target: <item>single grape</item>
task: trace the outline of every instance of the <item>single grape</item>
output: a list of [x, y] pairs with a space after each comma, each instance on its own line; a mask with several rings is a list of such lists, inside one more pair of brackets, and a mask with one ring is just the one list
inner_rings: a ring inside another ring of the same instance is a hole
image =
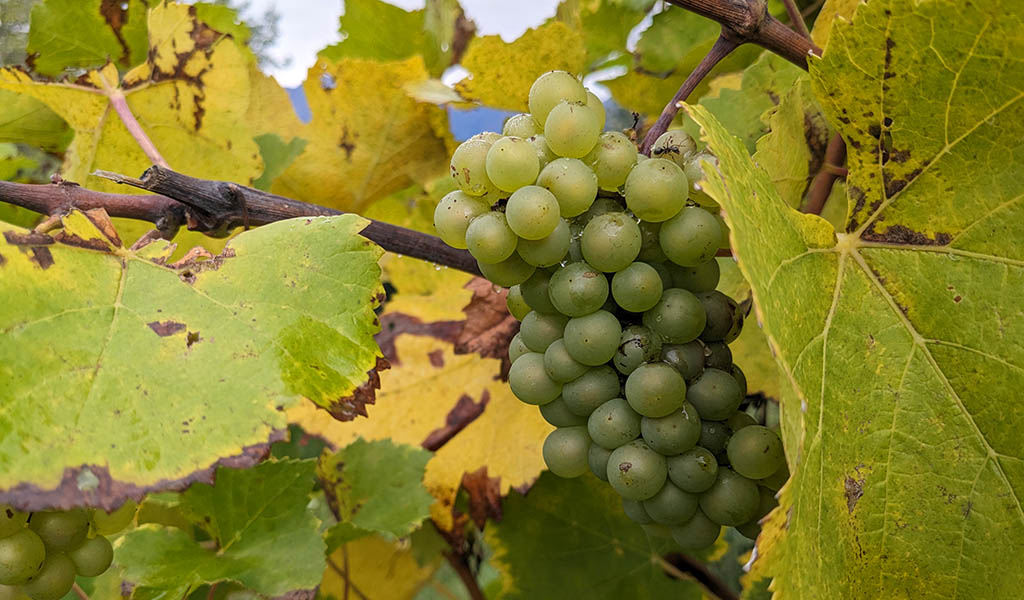
[[540, 167], [535, 148], [522, 137], [503, 137], [492, 144], [486, 155], [485, 164], [487, 175], [494, 186], [501, 190], [508, 192], [513, 192], [521, 187], [532, 184], [536, 181]]
[[717, 259], [712, 259], [693, 267], [684, 267], [669, 263], [669, 269], [672, 275], [673, 287], [683, 288], [695, 294], [714, 290], [718, 285], [720, 278], [720, 267]]
[[685, 205], [688, 191], [687, 179], [682, 169], [672, 161], [662, 158], [653, 158], [636, 165], [630, 172], [626, 180], [624, 189], [627, 207], [642, 220], [653, 222], [662, 222], [668, 220], [681, 211]]
[[108, 569], [113, 559], [113, 549], [108, 539], [101, 535], [86, 539], [82, 544], [68, 552], [68, 557], [72, 560], [77, 574], [86, 577], [95, 577], [100, 575]]
[[756, 512], [759, 502], [759, 493], [755, 482], [726, 467], [721, 467], [718, 471], [718, 475], [713, 485], [700, 496], [700, 507], [704, 514], [714, 522], [726, 526], [735, 526], [749, 521]]
[[42, 567], [29, 583], [23, 586], [22, 591], [33, 600], [58, 600], [70, 592], [75, 581], [75, 565], [69, 557], [62, 553], [48, 553]]
[[615, 449], [609, 458], [607, 470], [608, 480], [614, 490], [622, 497], [631, 500], [641, 501], [652, 497], [662, 488], [667, 478], [667, 467], [665, 458], [652, 449], [640, 439]]
[[488, 193], [496, 188], [487, 176], [486, 167], [486, 157], [492, 143], [481, 139], [471, 139], [459, 145], [453, 154], [450, 165], [450, 173], [461, 191], [471, 196], [478, 197]]
[[661, 362], [643, 364], [633, 371], [628, 377], [625, 384], [625, 397], [636, 412], [646, 417], [663, 417], [681, 409], [684, 405], [686, 393], [686, 385], [681, 375], [671, 366]]
[[685, 344], [666, 344], [662, 346], [661, 360], [676, 368], [683, 376], [687, 383], [691, 382], [703, 373], [705, 360], [705, 345], [697, 339]]
[[518, 286], [524, 301], [529, 305], [531, 309], [542, 314], [554, 314], [558, 312], [549, 299], [548, 293], [551, 274], [544, 270], [538, 269], [528, 279]]
[[601, 132], [601, 125], [599, 117], [593, 110], [584, 105], [568, 102], [561, 102], [551, 110], [547, 117], [544, 127], [544, 134], [548, 145], [554, 153], [562, 157], [579, 158], [585, 157], [594, 147], [597, 143]]
[[524, 344], [534, 352], [543, 353], [554, 341], [563, 337], [563, 332], [568, 320], [565, 316], [558, 314], [543, 314], [532, 310], [522, 321], [519, 334]]
[[489, 211], [489, 206], [479, 199], [468, 195], [461, 191], [453, 191], [442, 198], [435, 209], [433, 222], [435, 230], [444, 242], [453, 248], [466, 249], [466, 231], [471, 221], [478, 216]]
[[564, 71], [550, 71], [537, 78], [530, 88], [528, 99], [530, 113], [537, 124], [542, 127], [552, 109], [561, 102], [566, 101], [584, 104], [587, 100], [587, 92], [580, 81], [573, 75]]
[[694, 516], [698, 509], [698, 496], [684, 491], [674, 485], [667, 480], [661, 490], [651, 498], [643, 501], [643, 506], [650, 517], [657, 523], [668, 525], [683, 525]]
[[484, 131], [476, 134], [470, 137], [468, 141], [484, 141], [490, 144], [492, 144], [501, 138], [502, 134], [495, 132], [488, 131]]
[[767, 488], [758, 486], [759, 498], [759, 504], [754, 516], [750, 521], [736, 527], [737, 531], [750, 539], [755, 539], [760, 532], [761, 528], [759, 521], [778, 506], [778, 502], [773, 491]]
[[690, 198], [702, 206], [714, 208], [718, 206], [717, 202], [713, 199], [703, 190], [702, 183], [706, 180], [707, 176], [711, 171], [706, 171], [704, 167], [705, 162], [710, 164], [712, 170], [717, 169], [718, 165], [718, 159], [712, 154], [706, 151], [696, 153], [690, 156], [686, 163], [684, 170], [691, 186], [690, 194]]
[[752, 520], [740, 525], [735, 526], [735, 530], [742, 535], [751, 540], [756, 540], [761, 530], [761, 526], [757, 519], [752, 519]]
[[537, 185], [541, 186], [550, 191], [558, 201], [561, 216], [566, 218], [575, 217], [587, 211], [595, 201], [598, 185], [598, 179], [594, 172], [583, 162], [575, 158], [557, 158], [546, 165], [537, 178]]
[[736, 301], [721, 292], [716, 290], [701, 293], [696, 296], [701, 302], [707, 315], [706, 324], [700, 336], [702, 340], [706, 342], [721, 341], [729, 343], [735, 340], [741, 332], [743, 323], [743, 313]]
[[741, 390], [743, 396], [746, 397], [748, 391], [748, 387], [746, 378], [744, 373], [737, 365], [733, 364], [730, 370], [730, 374], [736, 379], [739, 386]]
[[644, 363], [656, 360], [660, 354], [661, 344], [660, 338], [645, 326], [631, 325], [624, 329], [619, 341], [619, 345], [613, 358], [613, 363], [616, 369], [624, 375], [628, 375]]
[[514, 363], [518, 357], [531, 351], [522, 341], [521, 334], [517, 333], [510, 341], [508, 353], [510, 362]]
[[594, 475], [603, 481], [607, 481], [607, 464], [611, 454], [611, 450], [604, 448], [596, 443], [592, 443], [589, 448], [588, 459], [589, 468]]
[[681, 454], [668, 457], [667, 461], [668, 475], [674, 485], [685, 491], [692, 493], [701, 493], [711, 487], [717, 477], [718, 463], [713, 454], [703, 446], [697, 446]]
[[643, 314], [643, 324], [661, 335], [669, 342], [676, 344], [682, 344], [696, 339], [704, 329], [706, 322], [706, 314], [703, 306], [698, 298], [690, 292], [676, 287], [664, 290], [658, 304]]
[[746, 427], [757, 425], [756, 421], [752, 416], [745, 412], [737, 411], [724, 422], [734, 434], [740, 430]]
[[563, 260], [568, 252], [570, 243], [570, 229], [568, 223], [563, 219], [559, 219], [557, 226], [549, 235], [538, 240], [520, 239], [516, 249], [521, 258], [529, 264], [539, 267], [548, 267], [556, 265]]
[[721, 459], [724, 462], [726, 458], [725, 450], [728, 440], [731, 435], [731, 430], [725, 422], [719, 421], [713, 421], [702, 418], [701, 425], [701, 435], [698, 441], [698, 446], [703, 447], [712, 453], [717, 459]]
[[583, 160], [593, 171], [596, 175], [599, 188], [607, 190], [616, 190], [624, 184], [630, 171], [637, 163], [637, 154], [635, 144], [624, 134], [617, 131], [609, 131], [601, 134], [596, 145]]
[[552, 305], [560, 312], [571, 317], [585, 316], [601, 308], [607, 300], [609, 293], [609, 285], [605, 275], [584, 262], [574, 262], [558, 269], [550, 278], [549, 295]]
[[628, 266], [636, 259], [641, 247], [641, 234], [637, 222], [624, 213], [614, 212], [595, 217], [585, 226], [581, 242], [581, 248], [584, 259], [595, 268], [605, 272], [616, 272]]
[[603, 130], [606, 123], [606, 112], [602, 101], [594, 94], [591, 91], [587, 90], [587, 98], [585, 105], [596, 117], [599, 123], [599, 130]]
[[559, 428], [549, 434], [543, 445], [542, 454], [549, 471], [560, 477], [567, 478], [573, 478], [583, 475], [589, 468], [589, 449], [591, 442], [585, 426]]
[[0, 540], [0, 584], [7, 585], [20, 585], [26, 582], [39, 571], [46, 557], [46, 551], [43, 542], [35, 532], [27, 528], [22, 528], [14, 533]]
[[550, 344], [544, 353], [544, 364], [546, 372], [554, 381], [565, 383], [573, 380], [583, 375], [590, 368], [574, 359], [567, 350], [563, 339], [558, 339]]
[[721, 532], [721, 527], [706, 516], [699, 508], [694, 515], [687, 523], [672, 528], [672, 539], [685, 550], [692, 551], [704, 549], [714, 544]]
[[[661, 266], [660, 264], [668, 260], [661, 248], [660, 243], [660, 223], [653, 223], [646, 221], [642, 221], [638, 224], [641, 234], [641, 247], [637, 260], [650, 264]], [[673, 287], [671, 273], [666, 280], [663, 274], [664, 288]], [[659, 271], [660, 274], [669, 268], [663, 266]]]
[[671, 261], [682, 266], [694, 267], [713, 259], [719, 247], [721, 238], [721, 229], [715, 217], [701, 207], [690, 206], [684, 208], [661, 225], [659, 238], [662, 249]]
[[531, 307], [523, 297], [520, 285], [513, 285], [508, 291], [506, 298], [506, 305], [509, 312], [516, 320], [520, 321], [531, 311]]
[[708, 342], [706, 346], [705, 367], [719, 369], [725, 371], [731, 370], [733, 356], [729, 346], [723, 342]]
[[682, 169], [687, 165], [687, 161], [696, 151], [696, 144], [692, 137], [682, 129], [675, 129], [667, 131], [657, 138], [651, 150], [651, 156], [670, 160]]
[[662, 282], [662, 290], [674, 287], [672, 283], [672, 276], [666, 262], [648, 262], [649, 265], [656, 270]]
[[539, 133], [532, 115], [521, 113], [510, 117], [505, 121], [502, 132], [503, 136], [513, 136], [526, 139]]
[[581, 376], [563, 385], [562, 392], [562, 397], [570, 412], [579, 416], [588, 417], [599, 406], [611, 399], [620, 395], [621, 387], [618, 375], [611, 367], [603, 366], [589, 369], [589, 370]]
[[570, 412], [563, 399], [560, 397], [539, 407], [540, 412], [545, 421], [554, 426], [559, 427], [586, 426], [587, 422], [587, 418], [582, 416], [576, 415]]
[[758, 425], [751, 425], [734, 431], [727, 445], [727, 455], [732, 468], [741, 475], [750, 479], [760, 479], [768, 477], [778, 470], [785, 461], [782, 442], [778, 435], [766, 427]]
[[547, 236], [553, 232], [560, 222], [558, 202], [550, 192], [542, 187], [534, 185], [528, 185], [518, 189], [508, 198], [505, 214], [507, 218], [508, 225], [515, 234], [522, 238], [530, 240], [538, 240]]
[[693, 404], [702, 418], [717, 421], [724, 420], [730, 417], [737, 409], [744, 398], [737, 382], [728, 372], [709, 367], [687, 387], [687, 400]]
[[534, 273], [536, 268], [522, 260], [516, 253], [497, 263], [485, 263], [478, 261], [478, 267], [484, 277], [496, 285], [503, 287], [510, 287], [524, 282]]
[[695, 408], [689, 402], [684, 402], [682, 408], [666, 416], [657, 418], [643, 417], [641, 424], [641, 431], [643, 439], [654, 449], [663, 455], [670, 456], [680, 454], [694, 448], [701, 434], [700, 419]]
[[471, 255], [480, 262], [491, 264], [499, 263], [511, 257], [514, 253], [519, 239], [514, 232], [508, 225], [506, 215], [500, 212], [488, 211], [474, 218], [466, 228], [466, 245]]
[[26, 524], [28, 514], [14, 509], [10, 506], [5, 504], [0, 504], [0, 538], [6, 537], [22, 529]]
[[572, 357], [579, 362], [591, 366], [601, 365], [611, 360], [615, 354], [622, 331], [619, 320], [611, 313], [603, 310], [598, 310], [585, 316], [572, 318], [566, 325], [563, 336], [567, 350]]
[[588, 432], [592, 440], [597, 444], [608, 449], [614, 449], [634, 440], [640, 436], [640, 417], [623, 398], [614, 398], [604, 403], [595, 409], [588, 419]]
[[[642, 501], [630, 500], [623, 497], [622, 502], [623, 512], [633, 521], [641, 525], [646, 525], [654, 522], [653, 518], [647, 513]], [[607, 473], [604, 480], [607, 481]]]
[[660, 299], [663, 291], [662, 280], [657, 270], [646, 263], [640, 262], [635, 262], [615, 273], [612, 280], [611, 291], [613, 297], [618, 305], [625, 310], [632, 312], [643, 312], [654, 307]]
[[542, 170], [552, 161], [559, 157], [550, 149], [543, 134], [537, 134], [527, 139], [534, 148], [538, 157], [539, 165], [540, 169]]
[[28, 525], [40, 538], [48, 549], [58, 551], [64, 551], [77, 546], [84, 540], [88, 532], [89, 522], [87, 513], [80, 509], [68, 510], [70, 511], [34, 512]]
[[552, 380], [544, 370], [543, 355], [539, 353], [528, 353], [519, 357], [512, 365], [509, 372], [509, 386], [516, 397], [524, 403], [538, 405], [542, 405], [552, 401], [561, 394], [562, 385]]
[[765, 487], [771, 491], [779, 491], [789, 478], [790, 474], [787, 465], [784, 461], [783, 464], [771, 475], [765, 478], [759, 480], [760, 485]]

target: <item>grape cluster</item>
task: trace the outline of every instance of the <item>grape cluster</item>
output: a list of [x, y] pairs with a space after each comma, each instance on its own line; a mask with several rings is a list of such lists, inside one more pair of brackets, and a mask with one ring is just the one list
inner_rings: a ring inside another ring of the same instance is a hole
[[113, 548], [106, 537], [125, 528], [135, 516], [136, 504], [129, 502], [110, 515], [100, 510], [88, 511], [81, 509], [27, 513], [15, 510], [11, 506], [0, 505], [0, 588], [11, 586], [33, 600], [58, 600], [70, 591], [77, 576], [94, 577], [104, 573], [109, 567], [113, 558]]
[[653, 533], [669, 534], [686, 550], [712, 545], [724, 526], [733, 526], [749, 538], [758, 535], [758, 520], [776, 505], [774, 494], [788, 476], [780, 437], [741, 409], [748, 385], [728, 346], [741, 332], [744, 314], [735, 301], [716, 289], [720, 275], [715, 253], [727, 244], [727, 232], [713, 200], [695, 185], [717, 161], [682, 130], [670, 130], [658, 138], [648, 159], [623, 132], [603, 132], [604, 112], [599, 100], [568, 72], [552, 71], [537, 78], [529, 93], [530, 114], [515, 115], [505, 123], [503, 134], [481, 133], [462, 144], [453, 155], [450, 172], [460, 188], [441, 199], [434, 214], [435, 229], [448, 245], [468, 249], [489, 281], [508, 288], [508, 309], [522, 324], [509, 346], [511, 391], [523, 402], [539, 406], [542, 416], [556, 428], [545, 441], [542, 454], [550, 471], [565, 478], [578, 477], [589, 470], [621, 495], [624, 513]]

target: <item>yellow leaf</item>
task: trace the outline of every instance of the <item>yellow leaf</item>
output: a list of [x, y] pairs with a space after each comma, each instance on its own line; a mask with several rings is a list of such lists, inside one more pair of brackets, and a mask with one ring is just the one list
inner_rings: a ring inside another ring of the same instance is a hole
[[[417, 562], [408, 541], [388, 541], [374, 535], [349, 543], [331, 555], [320, 586], [320, 596], [327, 598], [365, 598], [369, 600], [399, 600], [413, 597], [433, 575], [441, 563], [437, 560], [422, 566]], [[352, 591], [346, 595], [346, 577]]]

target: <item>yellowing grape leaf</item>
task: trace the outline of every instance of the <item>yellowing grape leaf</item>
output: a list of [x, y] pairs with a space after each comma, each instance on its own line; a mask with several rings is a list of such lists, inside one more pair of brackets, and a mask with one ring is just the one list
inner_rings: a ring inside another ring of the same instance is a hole
[[31, 97], [0, 89], [0, 142], [9, 142], [33, 145], [49, 151], [63, 151], [72, 138], [72, 133], [65, 122], [43, 103]]
[[[709, 192], [725, 207], [741, 269], [751, 284], [764, 325], [793, 391], [783, 395], [783, 430], [794, 475], [766, 532], [765, 562], [778, 598], [895, 597], [932, 598], [1017, 598], [1024, 580], [1024, 568], [1007, 558], [1024, 552], [1024, 437], [1024, 408], [1017, 392], [1024, 384], [1024, 320], [1020, 300], [1024, 293], [1024, 183], [1019, 176], [1024, 160], [1013, 151], [1024, 137], [1024, 74], [1018, 49], [1024, 46], [1024, 24], [1013, 3], [964, 4], [950, 0], [917, 5], [881, 0], [859, 6], [852, 23], [836, 21], [824, 59], [812, 62], [813, 87], [827, 114], [846, 139], [850, 150], [848, 188], [854, 208], [845, 233], [836, 234], [826, 221], [785, 207], [765, 172], [754, 166], [741, 144], [699, 106], [691, 110], [721, 162], [721, 174], [708, 181]], [[933, 37], [939, 22], [944, 34]]]
[[407, 540], [392, 541], [376, 536], [368, 536], [347, 544], [330, 555], [319, 590], [324, 598], [340, 600], [346, 597], [370, 600], [400, 600], [411, 599], [431, 578], [441, 564], [439, 556], [425, 564], [418, 562], [415, 550]]
[[381, 294], [378, 247], [358, 235], [367, 221], [354, 215], [284, 221], [239, 234], [220, 255], [167, 263], [174, 244], [156, 241], [136, 252], [124, 248], [104, 212], [71, 212], [52, 236], [4, 225], [0, 246], [0, 400], [0, 500], [26, 508], [87, 503], [109, 507], [150, 490], [175, 489], [210, 476], [214, 464], [223, 459], [234, 465], [252, 464], [287, 425], [283, 411], [310, 400], [344, 418], [363, 412], [362, 398], [350, 398], [378, 362], [379, 351], [372, 337], [379, 327], [372, 308]]
[[814, 22], [811, 33], [813, 42], [823, 48], [827, 47], [830, 33], [834, 24], [837, 19], [850, 20], [858, 6], [863, 0], [825, 0]]
[[[777, 401], [780, 397], [780, 374], [767, 339], [753, 312], [748, 315], [740, 335], [730, 346], [733, 356], [733, 362], [739, 366], [745, 374], [748, 384], [748, 395], [760, 393]], [[736, 263], [732, 258], [717, 258], [720, 267], [721, 278], [717, 289], [742, 303], [750, 297], [750, 286], [743, 277]]]

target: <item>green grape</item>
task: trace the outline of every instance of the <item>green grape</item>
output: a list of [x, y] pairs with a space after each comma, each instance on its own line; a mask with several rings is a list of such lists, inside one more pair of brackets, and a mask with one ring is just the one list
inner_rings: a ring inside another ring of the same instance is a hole
[[70, 511], [34, 512], [28, 525], [40, 538], [48, 549], [59, 551], [64, 551], [77, 546], [84, 540], [88, 532], [89, 522], [87, 513], [80, 509], [68, 510]]
[[624, 191], [627, 207], [642, 220], [653, 222], [662, 222], [668, 220], [681, 211], [685, 205], [688, 191], [687, 179], [681, 168], [671, 161], [663, 158], [653, 158], [636, 165], [630, 172], [626, 180]]
[[522, 260], [516, 253], [499, 263], [485, 263], [478, 261], [478, 267], [484, 277], [498, 286], [507, 287], [523, 283], [534, 273], [536, 268]]
[[694, 448], [701, 434], [700, 419], [695, 408], [689, 402], [684, 402], [681, 409], [663, 417], [658, 418], [644, 417], [641, 422], [641, 433], [643, 438], [653, 449], [666, 456], [678, 455]]
[[41, 569], [32, 578], [29, 582], [22, 587], [22, 591], [33, 600], [58, 600], [70, 592], [75, 581], [75, 565], [69, 557], [62, 553], [48, 553]]
[[614, 212], [595, 217], [585, 226], [581, 240], [581, 248], [584, 259], [595, 268], [605, 272], [616, 272], [628, 266], [637, 258], [641, 245], [641, 234], [637, 222], [624, 213]]
[[546, 139], [543, 134], [537, 134], [527, 139], [533, 145], [538, 157], [539, 165], [540, 169], [542, 170], [552, 161], [558, 158], [556, 154], [551, 150], [547, 143]]
[[697, 339], [685, 344], [677, 345], [662, 345], [661, 360], [676, 368], [683, 376], [687, 383], [691, 382], [703, 373], [705, 360], [705, 345]]
[[111, 513], [107, 513], [101, 509], [95, 509], [91, 511], [91, 529], [94, 534], [107, 536], [120, 532], [131, 524], [135, 517], [138, 506], [134, 500], [126, 500], [121, 506]]
[[721, 532], [721, 527], [706, 516], [699, 508], [694, 515], [687, 523], [672, 528], [672, 539], [685, 550], [694, 551], [710, 547], [718, 538]]
[[494, 186], [503, 191], [513, 192], [521, 187], [535, 183], [539, 170], [539, 160], [534, 147], [524, 139], [519, 137], [503, 137], [492, 144], [486, 155], [485, 164], [487, 175]]
[[776, 433], [766, 427], [758, 425], [751, 425], [734, 431], [727, 445], [727, 455], [732, 468], [741, 475], [750, 479], [761, 479], [771, 476], [785, 461], [782, 442]]
[[738, 365], [733, 364], [730, 370], [730, 374], [736, 379], [739, 386], [744, 397], [747, 397], [748, 387], [745, 375]]
[[552, 305], [560, 312], [571, 317], [578, 317], [587, 315], [601, 308], [605, 303], [609, 294], [609, 285], [605, 275], [584, 262], [574, 262], [558, 269], [551, 277], [549, 294]]
[[720, 266], [717, 259], [712, 259], [693, 267], [683, 267], [670, 263], [669, 269], [672, 275], [673, 287], [685, 289], [694, 293], [707, 292], [714, 290], [718, 285], [720, 278]]
[[518, 241], [517, 251], [521, 258], [529, 264], [539, 267], [550, 267], [556, 265], [564, 259], [569, 250], [570, 240], [570, 229], [568, 223], [563, 219], [559, 219], [557, 226], [549, 235], [538, 240], [530, 240], [522, 239]]
[[492, 264], [499, 263], [509, 258], [514, 254], [518, 240], [517, 236], [508, 225], [506, 215], [500, 212], [488, 211], [476, 217], [471, 221], [466, 230], [466, 245], [471, 255], [480, 262]]
[[739, 474], [727, 467], [720, 467], [718, 471], [718, 475], [713, 485], [700, 496], [700, 507], [704, 514], [714, 522], [725, 526], [735, 526], [749, 521], [756, 512], [759, 502], [759, 493], [755, 482]]
[[650, 517], [657, 523], [668, 525], [683, 525], [694, 516], [698, 509], [698, 496], [684, 491], [674, 485], [667, 480], [661, 490], [651, 498], [643, 501], [643, 506]]
[[554, 341], [563, 337], [563, 332], [568, 321], [565, 316], [558, 314], [543, 314], [532, 310], [522, 321], [519, 334], [524, 344], [534, 352], [543, 353]]
[[745, 412], [737, 411], [724, 422], [734, 434], [740, 430], [746, 427], [757, 425], [756, 420], [751, 416]]
[[706, 314], [700, 300], [691, 292], [677, 288], [671, 288], [663, 291], [662, 295], [657, 304], [643, 314], [643, 324], [664, 337], [666, 341], [677, 344], [682, 344], [696, 339], [704, 329], [706, 322]]
[[[641, 525], [653, 524], [654, 520], [647, 512], [642, 501], [638, 501], [622, 498], [622, 503], [623, 511], [629, 519]], [[604, 480], [607, 481], [607, 473]]]
[[719, 369], [725, 371], [731, 370], [733, 356], [729, 346], [723, 342], [708, 342], [706, 346], [705, 367]]
[[460, 191], [453, 191], [442, 198], [435, 209], [433, 222], [435, 230], [444, 242], [453, 248], [466, 249], [466, 231], [471, 221], [476, 217], [489, 211], [489, 206], [479, 199], [468, 195]]
[[22, 529], [26, 524], [28, 514], [14, 509], [10, 506], [5, 504], [0, 504], [0, 538], [6, 537]]
[[637, 160], [638, 164], [645, 161], [650, 159], [650, 157], [639, 152], [637, 154]]
[[607, 464], [611, 454], [611, 450], [604, 448], [596, 443], [592, 443], [589, 449], [588, 456], [588, 462], [591, 472], [597, 477], [603, 481], [607, 481]]
[[100, 575], [108, 569], [113, 559], [113, 549], [106, 537], [100, 535], [86, 540], [79, 546], [68, 553], [68, 557], [71, 559], [78, 574], [85, 577], [95, 577]]
[[760, 485], [765, 487], [771, 491], [779, 491], [789, 478], [790, 474], [787, 465], [784, 461], [783, 464], [771, 475], [765, 478], [759, 480]]
[[566, 325], [563, 336], [567, 350], [572, 357], [579, 362], [589, 366], [596, 366], [606, 363], [612, 359], [616, 351], [622, 331], [619, 320], [611, 313], [603, 310], [599, 310], [585, 316], [572, 318]]
[[721, 421], [713, 421], [702, 418], [701, 425], [701, 435], [698, 441], [698, 445], [705, 448], [718, 458], [725, 460], [725, 450], [728, 440], [731, 435], [731, 431], [726, 423]]
[[611, 399], [619, 396], [621, 388], [618, 374], [610, 367], [604, 366], [589, 369], [589, 370], [581, 376], [563, 385], [562, 397], [570, 412], [579, 416], [588, 417], [599, 406]]
[[667, 131], [657, 138], [651, 150], [652, 156], [670, 160], [682, 169], [686, 166], [688, 158], [696, 152], [696, 144], [692, 137], [682, 129], [675, 129]]
[[757, 519], [752, 519], [752, 520], [740, 525], [735, 526], [735, 530], [742, 535], [751, 540], [756, 540], [761, 530], [761, 526]]
[[636, 440], [614, 450], [609, 458], [607, 469], [608, 480], [613, 489], [625, 499], [640, 501], [653, 497], [663, 486], [667, 478], [667, 470], [666, 459], [641, 440]]
[[706, 151], [691, 155], [684, 168], [684, 171], [690, 183], [691, 188], [690, 193], [690, 198], [699, 204], [706, 207], [717, 207], [718, 205], [712, 198], [703, 191], [701, 184], [706, 178], [707, 171], [705, 171], [702, 163], [706, 161], [710, 163], [716, 170], [718, 166], [718, 159], [712, 154]]
[[502, 137], [502, 134], [495, 132], [485, 131], [476, 134], [470, 137], [468, 141], [484, 141], [490, 144], [492, 144]]
[[597, 143], [601, 132], [601, 124], [598, 115], [591, 109], [584, 105], [568, 102], [562, 102], [551, 110], [545, 122], [544, 133], [548, 145], [553, 152], [559, 156], [573, 158], [583, 158], [592, 150]]
[[10, 586], [0, 585], [0, 600], [28, 600], [28, 596], [25, 595], [18, 586]]
[[39, 571], [46, 557], [45, 547], [39, 536], [29, 528], [22, 528], [14, 533], [0, 540], [0, 584], [7, 585], [20, 585], [26, 582]]
[[625, 384], [625, 397], [636, 412], [646, 417], [656, 418], [666, 416], [682, 408], [685, 401], [686, 385], [681, 375], [671, 366], [661, 362], [643, 364], [633, 371], [628, 377]]
[[587, 418], [582, 416], [576, 415], [569, 411], [568, 407], [561, 396], [553, 401], [540, 406], [539, 410], [545, 421], [554, 426], [559, 427], [586, 426], [587, 422]]
[[542, 269], [538, 269], [525, 281], [518, 286], [525, 302], [529, 305], [532, 310], [542, 314], [554, 314], [558, 312], [551, 302], [548, 293], [551, 275], [548, 271]]
[[513, 136], [521, 138], [528, 138], [539, 133], [531, 114], [520, 113], [510, 117], [505, 121], [502, 132], [503, 136]]
[[557, 158], [546, 165], [537, 178], [537, 185], [541, 186], [550, 191], [558, 201], [561, 216], [566, 218], [575, 217], [587, 211], [595, 201], [598, 185], [598, 178], [591, 169], [580, 160], [573, 158]]
[[737, 531], [750, 539], [755, 539], [760, 532], [761, 528], [759, 521], [779, 505], [772, 490], [759, 486], [758, 490], [759, 494], [759, 502], [757, 510], [754, 517], [748, 522], [736, 527]]
[[697, 446], [681, 454], [668, 457], [667, 461], [668, 475], [673, 484], [685, 491], [692, 493], [701, 493], [711, 487], [717, 477], [718, 463], [713, 454], [703, 446]]
[[516, 359], [524, 354], [531, 352], [531, 351], [522, 341], [521, 334], [517, 333], [510, 341], [508, 352], [510, 363], [514, 363]]
[[508, 291], [506, 298], [506, 305], [509, 312], [516, 320], [520, 321], [530, 312], [531, 307], [524, 298], [521, 292], [521, 285], [513, 285]]
[[596, 174], [598, 185], [603, 190], [616, 190], [624, 184], [630, 171], [637, 163], [637, 154], [635, 144], [624, 134], [617, 131], [609, 131], [601, 134], [596, 145], [583, 160]]
[[573, 75], [564, 71], [551, 71], [543, 74], [535, 80], [530, 89], [528, 99], [529, 110], [536, 124], [543, 126], [553, 108], [563, 101], [572, 102], [582, 104], [588, 100], [587, 92], [580, 81]]
[[[653, 223], [646, 221], [642, 221], [638, 224], [641, 234], [641, 248], [637, 258], [639, 261], [654, 265], [667, 261], [666, 257], [660, 246], [660, 223]], [[673, 287], [670, 273], [663, 287]], [[660, 274], [663, 270], [667, 272], [667, 267], [663, 267], [659, 272]]]
[[639, 325], [630, 325], [624, 329], [620, 338], [619, 345], [613, 358], [613, 363], [616, 369], [624, 375], [628, 375], [641, 365], [657, 359], [660, 353], [661, 347], [660, 338], [647, 328]]
[[599, 124], [598, 130], [603, 130], [606, 123], [606, 111], [601, 99], [587, 89], [587, 99], [585, 103], [586, 108], [590, 109], [597, 119]]
[[591, 444], [586, 427], [580, 426], [559, 428], [550, 433], [543, 444], [542, 455], [548, 470], [560, 477], [567, 478], [573, 478], [583, 475], [589, 468], [589, 448]]
[[543, 355], [539, 353], [528, 353], [519, 357], [512, 365], [509, 371], [509, 385], [514, 395], [524, 403], [536, 405], [542, 405], [552, 401], [561, 393], [562, 385], [554, 381], [547, 375], [543, 365]]
[[589, 367], [573, 359], [567, 350], [563, 339], [558, 339], [550, 344], [544, 353], [544, 365], [549, 377], [557, 382], [564, 383], [571, 381], [581, 376], [588, 371]]
[[696, 296], [701, 302], [707, 315], [706, 324], [700, 336], [704, 342], [722, 341], [729, 343], [735, 340], [741, 332], [743, 323], [743, 314], [735, 300], [715, 289], [714, 291], [700, 293]]
[[595, 409], [588, 419], [588, 432], [592, 440], [597, 444], [608, 449], [614, 449], [636, 439], [640, 436], [640, 417], [623, 398], [612, 398]]
[[666, 263], [664, 262], [648, 262], [649, 265], [656, 270], [662, 282], [662, 289], [668, 289], [673, 287], [672, 280], [672, 276]]
[[477, 197], [482, 196], [495, 189], [486, 172], [486, 157], [492, 143], [481, 139], [471, 139], [459, 145], [453, 154], [450, 165], [450, 173], [461, 191], [471, 196]]
[[654, 307], [660, 299], [663, 290], [661, 277], [656, 269], [646, 263], [640, 262], [635, 262], [615, 273], [612, 279], [611, 292], [618, 306], [629, 312], [643, 312]]
[[542, 187], [534, 185], [527, 185], [516, 190], [508, 199], [505, 215], [508, 221], [508, 225], [519, 237], [530, 240], [539, 240], [551, 234], [556, 228], [560, 222], [558, 201], [549, 191]]
[[687, 390], [687, 400], [693, 404], [702, 418], [715, 421], [725, 420], [735, 412], [744, 398], [737, 382], [728, 372], [708, 367], [701, 375], [691, 382]]
[[662, 249], [668, 258], [677, 265], [694, 267], [713, 259], [717, 251], [721, 237], [721, 230], [715, 217], [702, 208], [693, 206], [683, 208], [673, 217], [663, 223], [660, 231], [659, 238]]

